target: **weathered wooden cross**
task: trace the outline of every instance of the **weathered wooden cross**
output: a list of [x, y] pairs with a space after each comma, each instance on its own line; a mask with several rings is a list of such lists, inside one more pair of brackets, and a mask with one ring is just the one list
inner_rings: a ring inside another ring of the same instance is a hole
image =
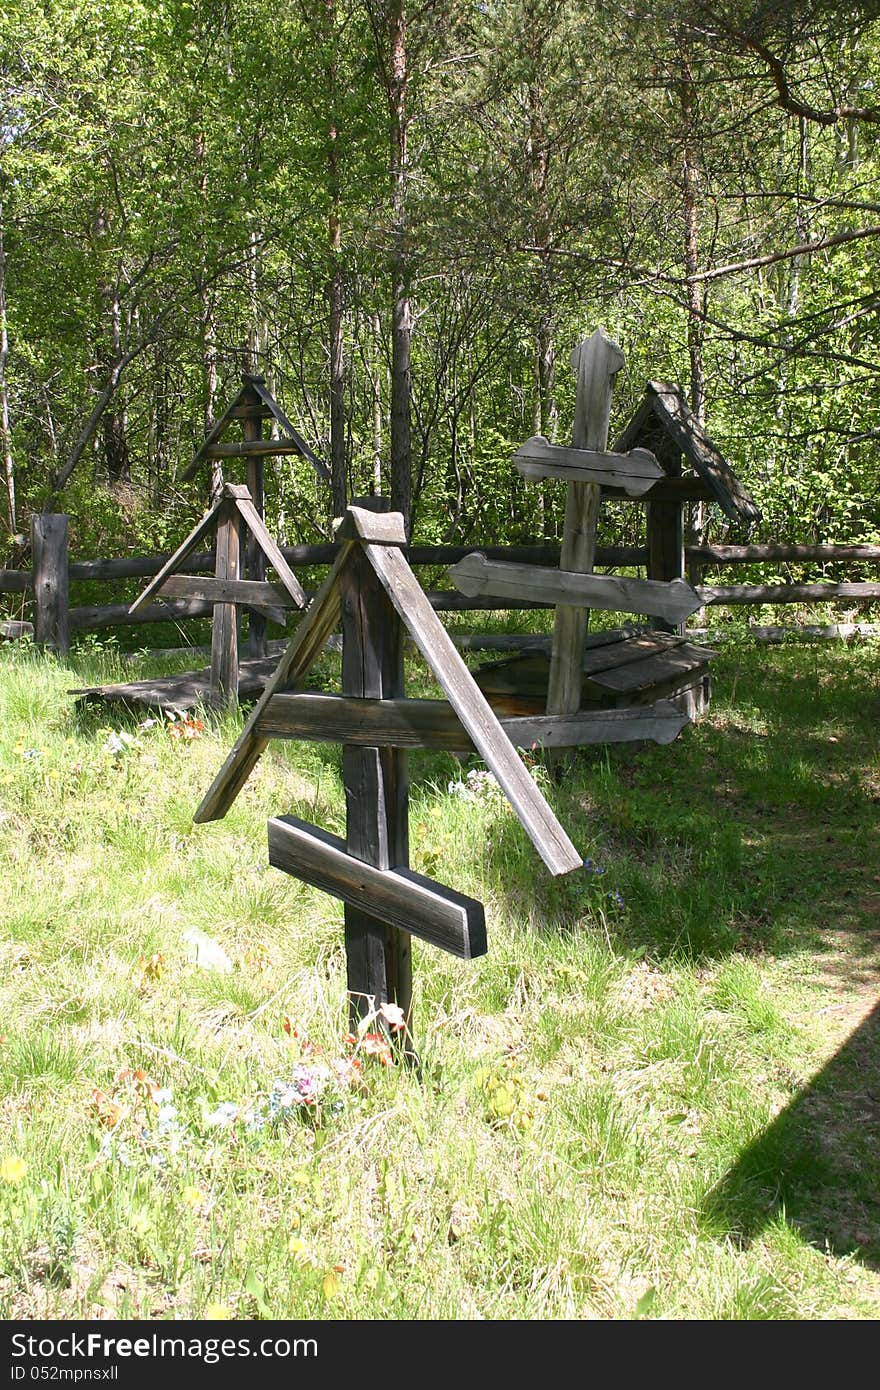
[[[348, 988], [353, 1023], [383, 1002], [397, 1002], [409, 1019], [411, 1007], [411, 935], [467, 959], [487, 950], [483, 905], [409, 869], [407, 747], [460, 748], [478, 753], [490, 768], [548, 869], [558, 876], [582, 867], [582, 861], [464, 663], [413, 574], [404, 554], [406, 539], [402, 515], [351, 506], [337, 528], [338, 554], [329, 574], [310, 605], [246, 725], [195, 814], [197, 824], [224, 816], [272, 737], [342, 742], [347, 819], [346, 841], [288, 815], [268, 821], [270, 863], [343, 900]], [[300, 688], [341, 617], [343, 636], [342, 695], [300, 694]], [[409, 633], [445, 694], [446, 700], [405, 699], [402, 648], [403, 630]]]
[[572, 447], [553, 446], [541, 435], [528, 440], [514, 455], [514, 464], [527, 479], [564, 478], [567, 482], [565, 517], [559, 569], [491, 561], [476, 551], [448, 571], [456, 586], [468, 596], [487, 595], [503, 598], [542, 599], [556, 604], [547, 704], [547, 715], [574, 716], [581, 704], [584, 644], [590, 608], [649, 614], [678, 623], [700, 606], [701, 598], [685, 579], [663, 582], [593, 574], [596, 529], [602, 486], [615, 486], [634, 498], [644, 495], [665, 474], [652, 452], [639, 448], [623, 454], [606, 451], [613, 381], [625, 362], [620, 348], [599, 329], [574, 348], [570, 362], [578, 377]]

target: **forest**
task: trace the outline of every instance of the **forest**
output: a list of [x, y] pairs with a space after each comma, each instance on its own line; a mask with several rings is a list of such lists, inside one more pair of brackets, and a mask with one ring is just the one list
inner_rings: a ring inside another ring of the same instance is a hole
[[[70, 512], [74, 555], [157, 549], [179, 539], [204, 506], [206, 489], [176, 479], [247, 371], [260, 373], [332, 475], [332, 495], [305, 461], [281, 460], [267, 478], [270, 525], [286, 543], [321, 539], [349, 496], [385, 492], [425, 542], [556, 538], [562, 521], [552, 482], [540, 499], [510, 468], [510, 453], [532, 433], [567, 442], [574, 400], [570, 349], [599, 323], [619, 342], [628, 361], [616, 391], [612, 429], [627, 420], [648, 378], [678, 382], [764, 513], [757, 539], [870, 542], [880, 538], [877, 270], [880, 27], [875, 3], [764, 0], [652, 1], [623, 6], [599, 0], [294, 0], [280, 7], [260, 0], [92, 0], [14, 0], [0, 16], [0, 444], [3, 477], [1, 565], [21, 564], [30, 513]], [[744, 540], [724, 517], [694, 512], [691, 529], [705, 540]], [[629, 540], [635, 511], [608, 505], [602, 526], [606, 540]]]

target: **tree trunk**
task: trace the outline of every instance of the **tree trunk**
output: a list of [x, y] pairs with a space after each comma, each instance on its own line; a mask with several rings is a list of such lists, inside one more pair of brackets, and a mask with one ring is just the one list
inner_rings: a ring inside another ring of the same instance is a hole
[[390, 441], [391, 501], [393, 509], [402, 512], [409, 531], [412, 505], [411, 486], [411, 359], [412, 313], [410, 297], [410, 269], [407, 239], [407, 21], [405, 0], [390, 0], [387, 15], [389, 50], [388, 83], [392, 230], [391, 277], [392, 311], [392, 359]]
[[328, 220], [329, 272], [327, 291], [329, 307], [330, 409], [330, 449], [332, 506], [334, 517], [342, 517], [347, 504], [346, 454], [344, 397], [345, 381], [344, 338], [344, 288], [341, 258], [341, 211], [337, 114], [336, 0], [325, 0], [327, 59], [326, 72], [329, 116], [327, 131], [327, 170], [330, 207]]
[[6, 294], [3, 207], [0, 202], [0, 449], [2, 449], [4, 482], [8, 523], [10, 536], [17, 532], [17, 520], [14, 463], [12, 452], [7, 379], [8, 339], [6, 304]]

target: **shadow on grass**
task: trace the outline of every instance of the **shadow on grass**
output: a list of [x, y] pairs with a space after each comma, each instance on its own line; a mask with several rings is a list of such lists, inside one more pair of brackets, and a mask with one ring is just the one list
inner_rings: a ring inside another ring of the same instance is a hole
[[703, 1215], [714, 1230], [745, 1245], [757, 1237], [772, 1219], [781, 1216], [810, 1243], [836, 1256], [852, 1255], [871, 1268], [880, 1269], [880, 1007], [878, 1003], [832, 1058], [763, 1133], [749, 1145], [711, 1193]]

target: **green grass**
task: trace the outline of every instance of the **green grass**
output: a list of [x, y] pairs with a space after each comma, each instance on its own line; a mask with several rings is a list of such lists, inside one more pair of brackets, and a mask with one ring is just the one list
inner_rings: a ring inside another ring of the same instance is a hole
[[[490, 953], [467, 964], [415, 943], [415, 1029], [421, 1074], [365, 1059], [362, 1087], [326, 1079], [317, 1104], [269, 1119], [273, 1083], [346, 1054], [341, 905], [266, 866], [266, 817], [287, 810], [339, 832], [345, 825], [339, 754], [332, 747], [273, 745], [225, 821], [194, 828], [191, 817], [241, 724], [231, 715], [185, 743], [116, 711], [79, 711], [65, 692], [70, 685], [150, 673], [93, 644], [65, 665], [18, 647], [0, 655], [0, 1317], [176, 1317], [223, 1310], [242, 1318], [875, 1318], [880, 1310], [880, 1052], [876, 977], [879, 949], [877, 645], [755, 648], [744, 642], [723, 648], [711, 714], [669, 747], [602, 749], [581, 757], [559, 788], [535, 771], [578, 847], [605, 871], [552, 880], [499, 797], [467, 802], [448, 790], [465, 769], [448, 755], [411, 757], [412, 866], [485, 901]], [[211, 935], [232, 962], [226, 974], [197, 965], [184, 936], [190, 927]], [[424, 669], [413, 662], [412, 690], [428, 689]], [[113, 752], [112, 732], [134, 740]]]

